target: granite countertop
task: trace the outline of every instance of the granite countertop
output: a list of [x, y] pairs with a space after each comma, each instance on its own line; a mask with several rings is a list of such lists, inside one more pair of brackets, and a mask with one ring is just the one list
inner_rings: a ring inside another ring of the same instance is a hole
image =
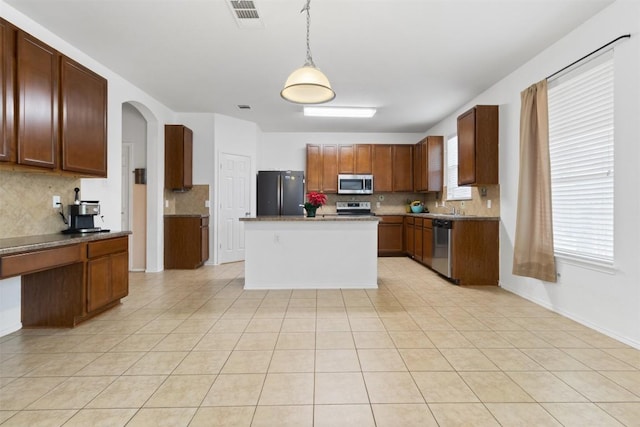
[[0, 239], [0, 256], [46, 249], [58, 247], [72, 244], [126, 236], [132, 233], [129, 231], [120, 231], [118, 232], [103, 232], [79, 234], [61, 234], [63, 233], [54, 234], [18, 237]]
[[322, 215], [323, 214], [310, 218], [303, 216], [271, 216], [249, 217], [241, 217], [240, 221], [254, 222], [267, 221], [380, 221], [380, 217], [365, 215], [346, 215], [328, 214]]

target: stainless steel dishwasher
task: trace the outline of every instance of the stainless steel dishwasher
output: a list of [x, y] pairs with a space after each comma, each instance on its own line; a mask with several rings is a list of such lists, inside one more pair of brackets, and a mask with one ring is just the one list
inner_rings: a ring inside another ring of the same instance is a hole
[[433, 251], [432, 256], [432, 269], [448, 278], [451, 278], [452, 274], [451, 269], [451, 233], [453, 226], [453, 221], [444, 219], [433, 219], [432, 222], [433, 231], [432, 238], [432, 247]]

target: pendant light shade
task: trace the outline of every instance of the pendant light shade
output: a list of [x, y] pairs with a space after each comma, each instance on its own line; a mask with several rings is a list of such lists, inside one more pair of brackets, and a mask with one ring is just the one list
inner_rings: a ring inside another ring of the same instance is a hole
[[306, 62], [302, 67], [295, 70], [290, 74], [280, 94], [282, 98], [293, 103], [304, 104], [318, 104], [327, 102], [333, 100], [336, 95], [332, 88], [328, 79], [315, 65], [312, 58], [309, 39], [310, 19], [310, 0], [307, 0], [305, 6], [301, 12], [306, 12], [307, 28], [307, 34], [306, 43], [307, 51]]
[[306, 65], [293, 71], [288, 78], [280, 95], [285, 99], [291, 102], [301, 104], [318, 104], [330, 101], [335, 98], [335, 93], [332, 89], [328, 78], [318, 69], [310, 65]]

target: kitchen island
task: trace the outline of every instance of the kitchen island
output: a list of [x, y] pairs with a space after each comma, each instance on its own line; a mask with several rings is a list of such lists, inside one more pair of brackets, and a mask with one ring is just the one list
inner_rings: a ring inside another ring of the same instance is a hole
[[311, 218], [292, 216], [265, 216], [249, 218], [241, 218], [245, 227], [245, 289], [377, 289], [377, 238], [379, 217], [371, 216], [341, 216], [336, 215]]

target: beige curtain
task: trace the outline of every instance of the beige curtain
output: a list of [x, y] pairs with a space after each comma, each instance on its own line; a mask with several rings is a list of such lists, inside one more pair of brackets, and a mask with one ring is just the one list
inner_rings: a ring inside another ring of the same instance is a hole
[[556, 268], [554, 254], [551, 202], [551, 189], [548, 126], [547, 81], [543, 80], [521, 92], [520, 143], [520, 170], [516, 228], [513, 263], [513, 274], [540, 279], [549, 282], [556, 282]]

